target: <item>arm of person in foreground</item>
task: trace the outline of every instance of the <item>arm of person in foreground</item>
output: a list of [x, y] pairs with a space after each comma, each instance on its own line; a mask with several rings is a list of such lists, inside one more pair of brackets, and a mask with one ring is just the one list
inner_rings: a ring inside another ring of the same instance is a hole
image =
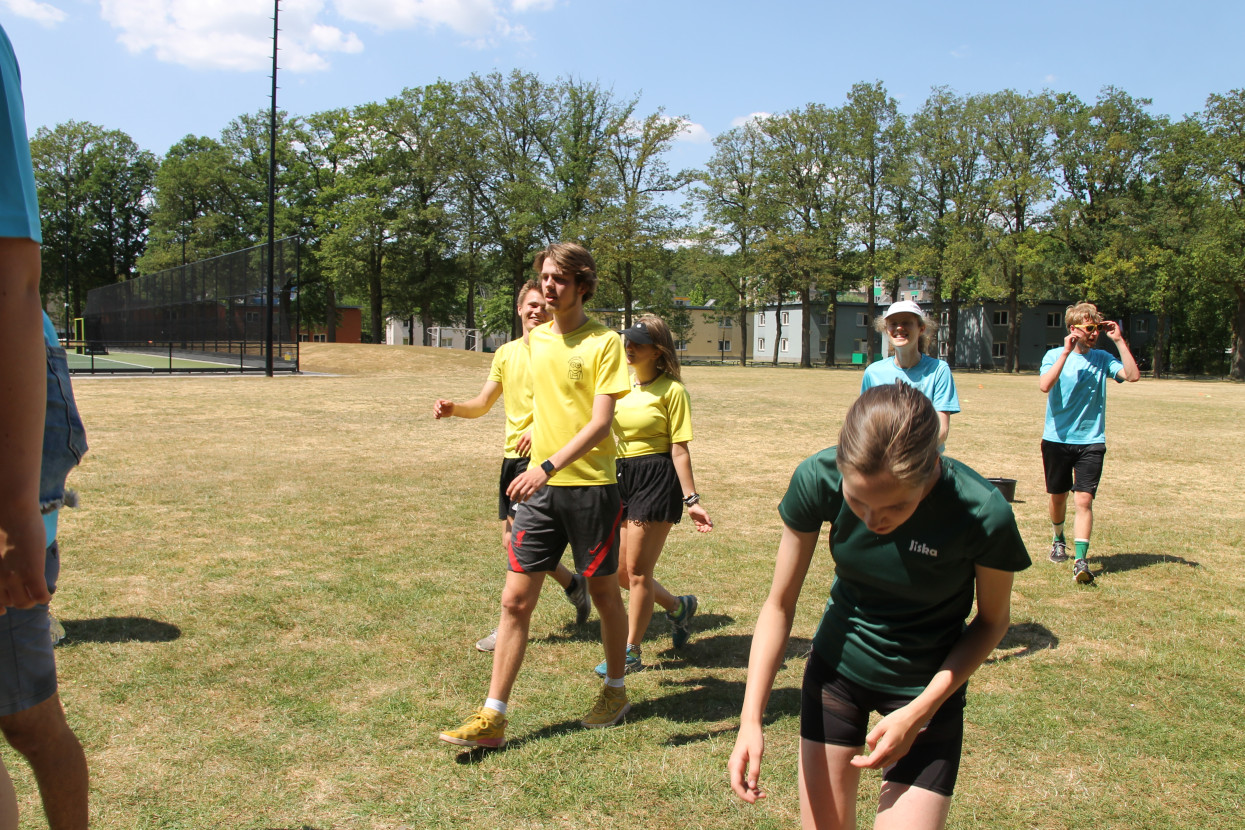
[[47, 397], [47, 373], [39, 292], [40, 245], [30, 239], [0, 238], [0, 353], [4, 358], [0, 363], [0, 441], [0, 551], [0, 614], [5, 606], [25, 608], [50, 601], [44, 577], [45, 535], [39, 508], [39, 484], [42, 453], [44, 414]]
[[487, 380], [479, 394], [466, 402], [458, 403], [444, 399], [437, 399], [434, 403], [434, 418], [439, 420], [451, 416], [472, 419], [480, 417], [487, 413], [495, 403], [502, 393], [502, 385], [495, 380]]
[[909, 703], [882, 719], [865, 739], [871, 754], [855, 756], [850, 763], [861, 768], [880, 769], [896, 762], [906, 754], [919, 733], [939, 708], [978, 668], [998, 644], [1007, 630], [1010, 622], [1010, 597], [1014, 573], [977, 565], [976, 573], [977, 614], [953, 647], [941, 667], [923, 691]]
[[947, 437], [949, 433], [951, 412], [939, 411], [937, 413], [939, 421], [939, 445], [945, 444]]
[[[687, 441], [671, 444], [671, 454], [684, 499], [696, 492]], [[698, 532], [711, 532], [713, 524], [703, 506], [698, 502], [688, 507], [688, 513]]]
[[[547, 459], [553, 463], [555, 472], [574, 462], [600, 443], [610, 433], [614, 414], [615, 398], [607, 393], [594, 396], [591, 416], [588, 423], [575, 434], [571, 440]], [[507, 495], [512, 501], [524, 502], [551, 478], [540, 466], [533, 466], [515, 478], [507, 490]]]
[[759, 787], [760, 768], [764, 749], [763, 718], [776, 675], [783, 662], [798, 600], [818, 538], [819, 532], [803, 533], [784, 526], [770, 592], [763, 606], [754, 631], [749, 657], [747, 682], [738, 737], [728, 764], [729, 780], [733, 791], [746, 802], [753, 803], [766, 795]]
[[1107, 335], [1115, 344], [1124, 367], [1117, 375], [1117, 379], [1122, 373], [1124, 381], [1131, 382], [1137, 382], [1140, 378], [1140, 371], [1117, 323], [1113, 321], [1107, 321]]

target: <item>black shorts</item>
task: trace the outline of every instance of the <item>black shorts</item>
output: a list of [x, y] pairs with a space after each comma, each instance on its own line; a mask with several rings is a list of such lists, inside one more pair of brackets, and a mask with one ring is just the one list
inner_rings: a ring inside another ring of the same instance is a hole
[[1085, 445], [1067, 444], [1043, 440], [1041, 445], [1047, 494], [1062, 494], [1071, 491], [1087, 492], [1092, 496], [1096, 495], [1104, 462], [1106, 447], [1103, 443]]
[[498, 518], [503, 521], [513, 515], [515, 505], [507, 495], [507, 490], [512, 481], [527, 470], [530, 458], [526, 457], [510, 458], [503, 458], [499, 486]]
[[616, 459], [616, 466], [620, 494], [624, 507], [624, 519], [635, 522], [660, 522], [679, 523], [683, 512], [682, 491], [670, 453], [663, 453]]
[[[801, 695], [800, 737], [814, 742], [849, 747], [863, 747], [868, 731], [868, 718], [873, 710], [885, 715], [909, 703], [915, 696], [899, 697], [871, 690], [843, 677], [814, 651], [808, 659]], [[907, 754], [896, 763], [883, 769], [883, 780], [922, 788], [948, 797], [953, 794], [961, 758], [964, 729], [965, 685], [956, 691], [939, 709], [920, 733]]]
[[607, 576], [617, 573], [622, 510], [617, 485], [610, 484], [590, 486], [543, 486], [528, 500], [517, 505], [507, 557], [509, 570], [522, 573], [554, 570], [567, 546], [571, 546], [576, 571], [586, 577]]

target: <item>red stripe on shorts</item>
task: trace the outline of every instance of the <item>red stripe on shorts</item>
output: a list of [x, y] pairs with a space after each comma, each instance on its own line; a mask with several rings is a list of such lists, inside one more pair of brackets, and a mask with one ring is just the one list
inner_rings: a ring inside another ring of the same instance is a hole
[[611, 550], [609, 543], [616, 539], [621, 521], [623, 510], [621, 502], [619, 509], [607, 540], [589, 550], [593, 558], [589, 565], [582, 573], [585, 578], [594, 576], [602, 561], [607, 557]]
[[[507, 547], [508, 556], [511, 567], [514, 572], [524, 573], [525, 571], [514, 552], [515, 541], [515, 536], [512, 535]], [[526, 531], [519, 531], [517, 534], [520, 546], [521, 544], [523, 535], [525, 535]]]

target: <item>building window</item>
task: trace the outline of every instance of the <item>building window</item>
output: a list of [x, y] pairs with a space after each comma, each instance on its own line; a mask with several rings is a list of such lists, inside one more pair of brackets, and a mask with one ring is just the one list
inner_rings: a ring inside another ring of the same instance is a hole
[[313, 334], [312, 337], [313, 342], [327, 342], [327, 334]]
[[1009, 310], [997, 310], [992, 313], [992, 321], [994, 326], [1007, 326], [1009, 323]]
[[721, 321], [720, 326], [723, 328], [733, 328], [733, 317], [724, 317]]
[[821, 354], [825, 354], [827, 350], [828, 343], [827, 339], [824, 338], [819, 341], [819, 350]]
[[765, 349], [765, 338], [759, 338], [757, 342], [758, 343], [757, 348], [757, 352], [763, 352]]
[[766, 313], [763, 311], [758, 313], [758, 327], [762, 327], [766, 325]]
[[868, 350], [867, 340], [863, 339], [857, 339], [854, 344], [854, 351], [857, 353], [867, 354]]
[[439, 346], [443, 348], [453, 348], [453, 338], [447, 336], [440, 341]]
[[1064, 315], [1057, 312], [1048, 312], [1046, 315], [1046, 327], [1054, 329], [1062, 329], [1064, 324]]
[[856, 326], [863, 328], [867, 328], [868, 324], [868, 320], [867, 313], [863, 312], [858, 312], [856, 319]]
[[991, 348], [992, 359], [1001, 359], [1006, 357], [1006, 342], [993, 342]]
[[781, 321], [784, 326], [790, 324], [790, 317], [789, 312], [784, 311], [781, 315]]
[[617, 325], [615, 316], [610, 315], [606, 315], [603, 319], [603, 324], [605, 327], [613, 329]]
[[822, 312], [819, 316], [818, 320], [819, 324], [824, 327], [829, 325], [829, 316], [828, 312]]
[[675, 340], [674, 343], [676, 351], [686, 351], [688, 341], [684, 340]]
[[260, 313], [257, 311], [245, 311], [245, 323], [260, 323]]
[[945, 328], [950, 325], [950, 312], [947, 310], [943, 310], [940, 315], [940, 325]]
[[732, 344], [730, 340], [718, 340], [718, 351], [729, 352], [732, 348]]
[[1148, 320], [1144, 319], [1136, 319], [1134, 322], [1134, 333], [1148, 333]]
[[940, 341], [938, 345], [939, 345], [939, 357], [945, 359], [949, 352], [949, 343], [946, 341]]
[[780, 352], [784, 353], [788, 352], [788, 338], [780, 338]]

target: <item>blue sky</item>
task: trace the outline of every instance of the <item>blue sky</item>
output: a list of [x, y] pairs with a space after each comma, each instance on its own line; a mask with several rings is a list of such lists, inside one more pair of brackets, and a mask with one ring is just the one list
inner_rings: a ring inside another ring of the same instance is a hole
[[[889, 3], [609, 0], [284, 0], [279, 105], [296, 115], [383, 99], [411, 85], [518, 67], [551, 80], [561, 74], [596, 80], [623, 96], [641, 94], [640, 113], [658, 109], [689, 118], [693, 125], [670, 158], [673, 167], [699, 166], [709, 157], [712, 137], [753, 113], [777, 113], [815, 101], [837, 106], [854, 82], [881, 80], [907, 113], [918, 109], [932, 86], [946, 85], [963, 94], [1004, 89], [1070, 91], [1090, 101], [1107, 84], [1153, 100], [1152, 112], [1177, 117], [1200, 110], [1208, 94], [1245, 86], [1245, 59], [1238, 38], [1245, 25], [1245, 3], [1202, 0], [1180, 3], [1053, 0], [1045, 3], [898, 1]], [[0, 0], [0, 18], [21, 61], [29, 131], [75, 118], [126, 131], [144, 148], [160, 154], [186, 134], [217, 136], [232, 117], [268, 107], [271, 22], [271, 0]]]

